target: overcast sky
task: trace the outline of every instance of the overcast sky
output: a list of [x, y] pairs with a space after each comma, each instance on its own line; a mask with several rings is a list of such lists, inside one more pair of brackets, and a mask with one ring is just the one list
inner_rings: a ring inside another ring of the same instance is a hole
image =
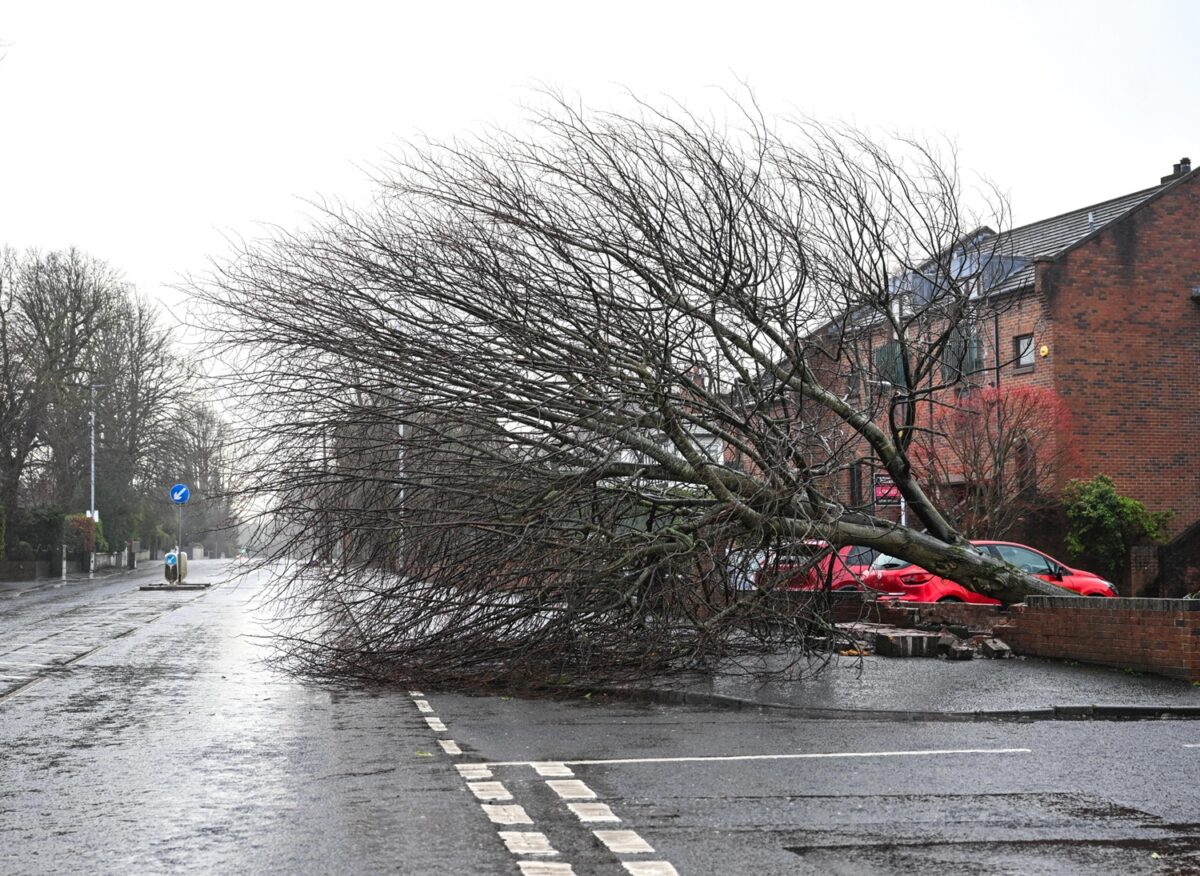
[[228, 250], [224, 235], [255, 236], [262, 223], [299, 226], [315, 196], [361, 200], [368, 192], [364, 171], [404, 138], [474, 132], [490, 122], [514, 128], [539, 82], [558, 87], [597, 109], [617, 105], [624, 88], [642, 96], [676, 98], [703, 112], [720, 103], [719, 90], [746, 80], [769, 110], [945, 136], [957, 142], [963, 167], [987, 176], [1010, 195], [1015, 221], [1024, 223], [1152, 185], [1184, 154], [1200, 161], [1200, 117], [1195, 92], [1200, 65], [1195, 36], [1200, 2], [872, 3], [639, 2], [567, 3], [238, 2], [234, 3], [0, 2], [0, 245], [48, 249], [74, 245], [118, 267], [142, 291], [186, 318], [186, 307], [169, 285]]

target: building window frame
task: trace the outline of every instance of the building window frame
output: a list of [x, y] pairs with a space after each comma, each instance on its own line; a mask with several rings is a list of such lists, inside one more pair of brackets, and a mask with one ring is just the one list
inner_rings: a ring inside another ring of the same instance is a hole
[[1036, 356], [1034, 334], [1030, 333], [1013, 336], [1013, 354], [1014, 370], [1018, 372], [1026, 372], [1031, 371], [1035, 368]]

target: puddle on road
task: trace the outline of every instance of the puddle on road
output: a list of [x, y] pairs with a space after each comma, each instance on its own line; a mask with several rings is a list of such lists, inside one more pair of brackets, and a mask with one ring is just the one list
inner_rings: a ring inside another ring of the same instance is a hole
[[936, 871], [998, 874], [1110, 872], [1131, 873], [1200, 873], [1200, 825], [1167, 822], [1152, 814], [1093, 795], [1062, 793], [1028, 794], [938, 795], [898, 795], [860, 798], [866, 806], [846, 812], [846, 818], [837, 831], [811, 832], [812, 842], [784, 846], [815, 872], [834, 874], [901, 873]]

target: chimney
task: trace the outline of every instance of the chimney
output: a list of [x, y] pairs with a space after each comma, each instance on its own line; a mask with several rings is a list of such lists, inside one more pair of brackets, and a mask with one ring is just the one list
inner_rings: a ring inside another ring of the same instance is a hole
[[1190, 158], [1184, 156], [1179, 163], [1173, 165], [1172, 173], [1160, 179], [1160, 184], [1166, 184], [1173, 180], [1190, 173], [1192, 171]]

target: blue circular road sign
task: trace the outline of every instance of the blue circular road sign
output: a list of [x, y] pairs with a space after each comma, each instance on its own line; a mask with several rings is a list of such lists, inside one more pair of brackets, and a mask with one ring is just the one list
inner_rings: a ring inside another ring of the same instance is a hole
[[190, 490], [184, 483], [176, 483], [170, 490], [170, 498], [176, 504], [184, 504], [188, 502], [190, 495]]
[[177, 554], [174, 552], [170, 552], [165, 555], [164, 559], [165, 563], [169, 567], [174, 567], [177, 563]]

